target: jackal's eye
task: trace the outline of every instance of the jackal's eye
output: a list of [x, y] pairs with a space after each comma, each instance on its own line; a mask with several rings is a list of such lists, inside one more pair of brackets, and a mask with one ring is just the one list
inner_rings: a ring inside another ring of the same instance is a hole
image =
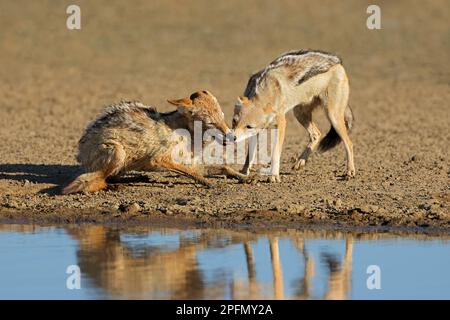
[[246, 128], [249, 129], [253, 129], [256, 127], [252, 125], [247, 125]]

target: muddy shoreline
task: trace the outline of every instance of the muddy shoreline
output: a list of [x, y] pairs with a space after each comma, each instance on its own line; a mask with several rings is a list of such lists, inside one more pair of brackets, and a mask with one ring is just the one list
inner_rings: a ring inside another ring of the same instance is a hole
[[255, 232], [267, 230], [273, 231], [289, 229], [335, 231], [353, 233], [386, 233], [403, 236], [411, 235], [422, 236], [450, 236], [449, 222], [436, 223], [432, 220], [425, 222], [410, 221], [406, 224], [402, 222], [398, 223], [386, 223], [384, 218], [370, 218], [370, 222], [358, 220], [353, 220], [357, 211], [352, 213], [350, 218], [346, 221], [332, 217], [328, 219], [313, 217], [306, 218], [299, 215], [284, 217], [280, 213], [266, 212], [238, 212], [233, 215], [212, 218], [207, 216], [202, 216], [177, 212], [166, 214], [159, 211], [153, 212], [129, 212], [125, 210], [105, 211], [82, 210], [84, 211], [62, 210], [54, 212], [8, 210], [3, 208], [0, 212], [0, 224], [28, 224], [42, 226], [58, 226], [91, 224], [122, 228], [145, 227], [145, 226], [184, 229], [210, 228], [219, 229], [246, 230], [250, 232]]

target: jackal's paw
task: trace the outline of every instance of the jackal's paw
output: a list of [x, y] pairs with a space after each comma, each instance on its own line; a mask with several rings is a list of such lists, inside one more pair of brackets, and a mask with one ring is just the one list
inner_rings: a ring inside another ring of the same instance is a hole
[[255, 168], [251, 167], [250, 168], [244, 167], [238, 172], [240, 173], [247, 176], [254, 172], [256, 172]]
[[270, 183], [280, 183], [281, 181], [280, 176], [278, 175], [272, 175], [268, 177], [267, 182]]
[[244, 168], [240, 170], [239, 173], [240, 173], [247, 176], [248, 175], [250, 174], [250, 169], [248, 168]]
[[258, 181], [258, 176], [255, 174], [250, 174], [250, 175], [243, 177], [245, 178], [240, 178], [238, 179], [239, 183], [246, 184], [256, 184]]
[[259, 174], [262, 175], [272, 175], [272, 170], [270, 166], [268, 167], [264, 167], [259, 169]]
[[293, 170], [300, 170], [300, 168], [304, 167], [306, 164], [306, 160], [304, 159], [300, 159], [296, 161], [292, 167]]
[[243, 183], [243, 184], [247, 183], [251, 183], [254, 178], [255, 175], [254, 174], [244, 175], [242, 174], [236, 177], [239, 183]]
[[349, 170], [348, 169], [346, 176], [347, 179], [352, 178], [356, 177], [355, 176], [355, 170], [353, 169]]

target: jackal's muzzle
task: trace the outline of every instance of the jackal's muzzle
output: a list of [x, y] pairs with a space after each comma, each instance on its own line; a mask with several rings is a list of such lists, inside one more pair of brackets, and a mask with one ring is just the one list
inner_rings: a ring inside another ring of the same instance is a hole
[[231, 129], [229, 129], [226, 134], [223, 140], [223, 143], [224, 145], [234, 143], [236, 141], [236, 137]]

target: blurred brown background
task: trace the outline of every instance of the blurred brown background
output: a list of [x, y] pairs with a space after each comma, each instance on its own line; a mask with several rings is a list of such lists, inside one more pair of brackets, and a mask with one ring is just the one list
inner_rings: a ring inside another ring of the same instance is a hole
[[[49, 141], [59, 140], [53, 135], [70, 132], [60, 143], [72, 145], [87, 121], [105, 105], [121, 98], [138, 99], [163, 109], [167, 98], [180, 97], [200, 88], [207, 88], [217, 95], [229, 117], [236, 97], [242, 93], [249, 75], [263, 66], [284, 51], [300, 48], [317, 48], [338, 53], [343, 59], [351, 80], [353, 103], [358, 114], [376, 99], [381, 99], [383, 93], [370, 92], [378, 88], [406, 82], [415, 86], [448, 84], [450, 43], [449, 12], [449, 1], [376, 1], [382, 11], [382, 30], [367, 30], [366, 25], [366, 8], [372, 1], [258, 1], [58, 1], [1, 0], [0, 5], [0, 83], [2, 96], [1, 103], [1, 134], [16, 142], [5, 150], [7, 154], [16, 153], [17, 145], [22, 139], [28, 140], [33, 123], [48, 127], [51, 131], [34, 128]], [[66, 8], [70, 3], [81, 6], [82, 30], [66, 30]], [[48, 115], [58, 116], [50, 121]], [[365, 90], [365, 97], [360, 95], [361, 90]]]

